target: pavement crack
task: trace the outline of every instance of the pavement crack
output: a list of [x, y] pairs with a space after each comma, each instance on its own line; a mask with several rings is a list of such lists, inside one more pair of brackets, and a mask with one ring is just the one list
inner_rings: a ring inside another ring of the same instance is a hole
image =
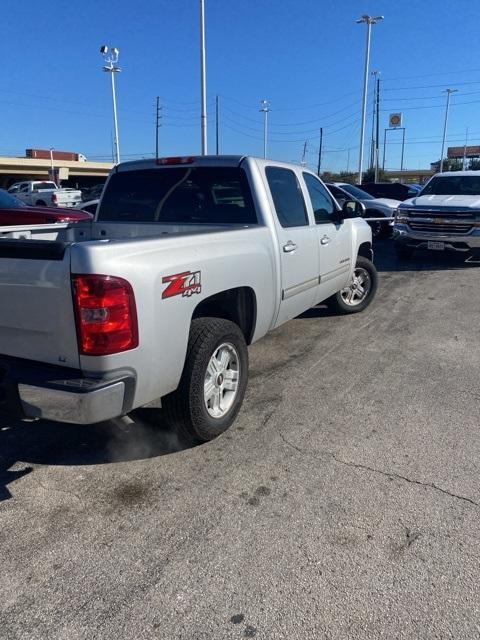
[[480, 504], [472, 499], [455, 493], [441, 487], [432, 482], [423, 482], [403, 475], [396, 472], [390, 472], [375, 468], [368, 465], [343, 460], [334, 453], [330, 451], [326, 450], [319, 452], [308, 451], [296, 445], [287, 439], [281, 431], [277, 428], [277, 432], [284, 443], [303, 455], [308, 455], [315, 458], [319, 458], [323, 455], [327, 455], [339, 464], [349, 467], [371, 472], [389, 478], [394, 478], [405, 481], [407, 483], [432, 489], [452, 498], [465, 502], [474, 506], [480, 509]]
[[396, 472], [391, 472], [385, 471], [366, 465], [342, 460], [336, 456], [333, 452], [324, 451], [329, 455], [338, 463], [347, 466], [369, 471], [373, 473], [379, 474], [389, 478], [393, 477], [409, 483], [433, 489], [445, 495], [468, 503], [480, 509], [480, 504], [469, 498], [444, 489], [432, 482], [423, 482], [403, 475]]

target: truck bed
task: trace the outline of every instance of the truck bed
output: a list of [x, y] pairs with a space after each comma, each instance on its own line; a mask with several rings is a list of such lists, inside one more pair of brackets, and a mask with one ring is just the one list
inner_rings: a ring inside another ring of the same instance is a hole
[[[30, 229], [31, 234], [28, 238], [0, 237], [0, 299], [5, 303], [0, 306], [0, 354], [79, 370], [94, 376], [101, 376], [105, 370], [130, 370], [144, 372], [137, 388], [143, 393], [134, 400], [139, 406], [155, 395], [154, 388], [159, 385], [152, 352], [162, 358], [162, 385], [167, 391], [175, 388], [181, 371], [191, 315], [198, 302], [198, 296], [162, 301], [162, 293], [166, 287], [164, 277], [173, 274], [201, 271], [203, 296], [215, 292], [223, 281], [227, 268], [230, 286], [260, 286], [264, 290], [265, 316], [259, 312], [257, 327], [264, 334], [272, 323], [276, 294], [271, 285], [275, 278], [275, 265], [269, 227], [261, 225], [220, 224], [216, 225], [87, 222], [46, 229]], [[137, 299], [138, 322], [143, 332], [139, 348], [123, 354], [99, 357], [79, 355], [73, 304], [71, 274], [104, 274], [122, 278], [131, 283]], [[18, 228], [12, 233], [23, 233]]]

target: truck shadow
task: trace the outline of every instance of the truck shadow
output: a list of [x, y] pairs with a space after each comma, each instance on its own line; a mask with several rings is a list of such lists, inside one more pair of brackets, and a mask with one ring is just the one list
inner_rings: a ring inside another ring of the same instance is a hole
[[79, 425], [56, 423], [47, 421], [0, 423], [0, 502], [11, 497], [8, 485], [31, 472], [35, 464], [62, 465], [95, 465], [145, 459], [164, 455], [192, 448], [199, 443], [182, 440], [167, 426], [158, 409], [145, 408], [132, 413], [128, 424], [120, 424], [114, 421], [91, 425]]
[[469, 263], [465, 262], [467, 255], [448, 252], [420, 251], [415, 252], [411, 259], [402, 260], [397, 257], [394, 250], [393, 242], [390, 240], [379, 240], [374, 243], [373, 249], [374, 251], [374, 262], [379, 272], [437, 271], [444, 270], [458, 270], [479, 267], [480, 263]]

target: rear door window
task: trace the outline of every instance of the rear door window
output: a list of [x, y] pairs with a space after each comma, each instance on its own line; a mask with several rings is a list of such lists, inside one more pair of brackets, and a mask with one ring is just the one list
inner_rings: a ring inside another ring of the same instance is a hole
[[298, 180], [295, 174], [292, 170], [280, 167], [275, 167], [271, 166], [266, 168], [265, 172], [274, 204], [277, 217], [282, 227], [291, 227], [308, 226], [309, 223], [305, 203]]
[[99, 221], [148, 222], [207, 224], [257, 224], [257, 217], [247, 177], [243, 169], [236, 167], [171, 167], [173, 168], [150, 169], [114, 173], [109, 181], [102, 199], [98, 216]]

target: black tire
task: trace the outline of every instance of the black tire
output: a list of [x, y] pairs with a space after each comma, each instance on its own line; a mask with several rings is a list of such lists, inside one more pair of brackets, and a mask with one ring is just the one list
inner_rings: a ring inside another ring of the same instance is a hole
[[337, 313], [346, 315], [360, 312], [367, 308], [375, 296], [378, 286], [378, 276], [377, 271], [373, 263], [365, 257], [357, 256], [357, 259], [355, 269], [361, 269], [367, 271], [370, 281], [370, 287], [368, 293], [362, 301], [353, 305], [346, 302], [341, 294], [343, 290], [338, 292], [326, 301], [330, 309]]
[[381, 239], [385, 239], [391, 237], [391, 228], [388, 222], [376, 221], [369, 222], [368, 219], [373, 218], [385, 217], [379, 212], [374, 210], [370, 210], [365, 213], [364, 218], [368, 223], [371, 228], [372, 232], [372, 238], [377, 240]]
[[414, 251], [415, 250], [410, 247], [409, 247], [402, 243], [395, 242], [394, 245], [394, 249], [396, 254], [398, 258], [402, 260], [406, 260], [410, 259], [413, 255]]
[[[248, 351], [244, 336], [239, 327], [233, 322], [213, 317], [205, 317], [192, 320], [184, 368], [178, 389], [164, 398], [162, 404], [167, 422], [182, 436], [205, 442], [216, 437], [228, 429], [235, 420], [243, 402], [248, 380]], [[232, 345], [238, 355], [239, 370], [237, 391], [231, 406], [222, 417], [215, 418], [208, 412], [204, 396], [204, 384], [208, 364], [218, 348], [225, 343]]]
[[36, 202], [36, 206], [44, 206], [46, 207], [47, 205], [45, 201], [41, 200], [40, 200]]

